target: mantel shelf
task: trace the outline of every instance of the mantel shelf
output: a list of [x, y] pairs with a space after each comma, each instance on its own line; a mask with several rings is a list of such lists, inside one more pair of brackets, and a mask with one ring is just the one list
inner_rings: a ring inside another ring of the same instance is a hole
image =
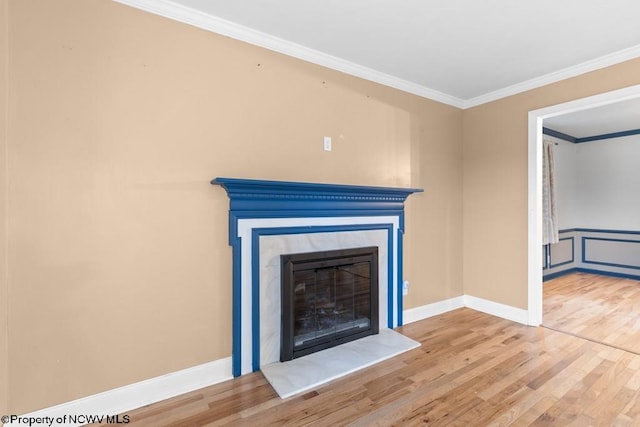
[[402, 209], [402, 205], [409, 195], [423, 191], [423, 189], [412, 188], [381, 187], [281, 181], [274, 181], [217, 177], [210, 183], [222, 186], [227, 192], [230, 199], [230, 211], [288, 211], [367, 210], [391, 210]]

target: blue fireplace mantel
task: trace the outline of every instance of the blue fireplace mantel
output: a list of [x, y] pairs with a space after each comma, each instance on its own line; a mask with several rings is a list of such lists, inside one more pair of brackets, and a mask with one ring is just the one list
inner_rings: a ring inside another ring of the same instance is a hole
[[[233, 251], [233, 355], [233, 375], [237, 376], [260, 369], [259, 338], [259, 278], [256, 261], [259, 257], [259, 237], [266, 234], [327, 232], [379, 228], [389, 231], [389, 277], [388, 328], [402, 325], [402, 239], [404, 232], [404, 203], [408, 196], [424, 190], [416, 188], [400, 188], [244, 179], [217, 177], [210, 183], [224, 188], [230, 200], [229, 213], [229, 243]], [[301, 218], [332, 218], [334, 217], [353, 217], [352, 225], [341, 225], [309, 226], [293, 228], [271, 228], [255, 227], [244, 243], [239, 233], [239, 224], [258, 219]], [[397, 225], [385, 224], [360, 224], [357, 219], [363, 217], [397, 218]], [[250, 277], [242, 277], [243, 265], [246, 261], [253, 265]], [[252, 246], [250, 259], [243, 258], [242, 246], [246, 244]], [[247, 296], [253, 309], [247, 311]], [[247, 323], [248, 314], [252, 320]]]
[[347, 215], [350, 211], [358, 211], [357, 215], [361, 215], [363, 210], [372, 211], [384, 211], [389, 212], [403, 210], [403, 203], [410, 194], [424, 191], [416, 188], [400, 188], [345, 185], [314, 183], [227, 178], [218, 177], [210, 183], [222, 186], [227, 192], [230, 199], [230, 210], [240, 214], [244, 212], [263, 212], [268, 215], [286, 216], [298, 215], [301, 210], [307, 215], [322, 216], [326, 214], [335, 215], [337, 210]]

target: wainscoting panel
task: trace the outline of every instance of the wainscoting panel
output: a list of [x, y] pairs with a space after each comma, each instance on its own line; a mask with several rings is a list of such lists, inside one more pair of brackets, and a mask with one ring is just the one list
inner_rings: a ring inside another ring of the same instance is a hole
[[613, 239], [609, 238], [582, 237], [583, 245], [583, 257], [582, 262], [585, 264], [593, 264], [605, 266], [640, 269], [640, 240]]
[[545, 259], [543, 271], [544, 281], [574, 271], [581, 271], [611, 275], [636, 279], [640, 278], [640, 231], [591, 229], [577, 228], [573, 229], [560, 231], [560, 242], [544, 249]]
[[551, 246], [550, 251], [550, 264], [549, 268], [555, 268], [575, 263], [575, 236], [561, 237], [559, 243]]
[[560, 242], [556, 244], [548, 245], [543, 247], [543, 273], [545, 281], [551, 278], [565, 273], [566, 271], [576, 269], [578, 257], [581, 242], [579, 238], [579, 232], [573, 230], [561, 230], [559, 233]]

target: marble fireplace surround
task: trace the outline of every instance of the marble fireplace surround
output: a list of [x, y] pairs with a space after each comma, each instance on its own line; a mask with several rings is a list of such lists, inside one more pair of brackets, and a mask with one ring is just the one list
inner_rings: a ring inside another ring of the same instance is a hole
[[386, 331], [402, 324], [402, 239], [404, 231], [404, 202], [409, 195], [422, 189], [359, 186], [227, 178], [216, 178], [211, 183], [222, 186], [230, 198], [229, 218], [229, 242], [233, 252], [233, 276], [232, 355], [233, 375], [238, 376], [258, 370], [279, 360], [280, 332], [280, 255], [284, 254], [369, 246], [379, 246], [379, 323], [382, 336]]

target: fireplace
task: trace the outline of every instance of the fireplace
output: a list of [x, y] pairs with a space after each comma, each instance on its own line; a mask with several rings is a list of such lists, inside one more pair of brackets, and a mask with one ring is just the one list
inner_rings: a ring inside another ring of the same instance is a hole
[[[404, 202], [409, 195], [424, 190], [413, 188], [397, 188], [226, 178], [217, 178], [211, 183], [223, 186], [229, 197], [229, 243], [232, 248], [232, 351], [233, 375], [238, 376], [277, 365], [290, 366], [325, 354], [318, 352], [283, 363], [279, 363], [281, 342], [281, 255], [377, 246], [378, 252], [377, 281], [377, 310], [372, 310], [377, 317], [379, 333], [325, 350], [332, 352], [382, 337], [381, 341], [387, 340], [392, 329], [402, 324], [402, 290], [403, 274], [402, 265], [404, 222]], [[327, 359], [321, 357], [322, 369], [310, 369], [326, 378], [336, 378], [328, 372]], [[329, 361], [341, 364], [351, 357], [340, 357]], [[384, 344], [376, 343], [373, 348], [387, 348]], [[366, 350], [366, 354], [373, 355], [376, 351]]]
[[357, 248], [281, 255], [281, 293], [282, 313], [280, 362], [286, 361], [364, 337], [378, 333], [378, 247], [373, 247]]

